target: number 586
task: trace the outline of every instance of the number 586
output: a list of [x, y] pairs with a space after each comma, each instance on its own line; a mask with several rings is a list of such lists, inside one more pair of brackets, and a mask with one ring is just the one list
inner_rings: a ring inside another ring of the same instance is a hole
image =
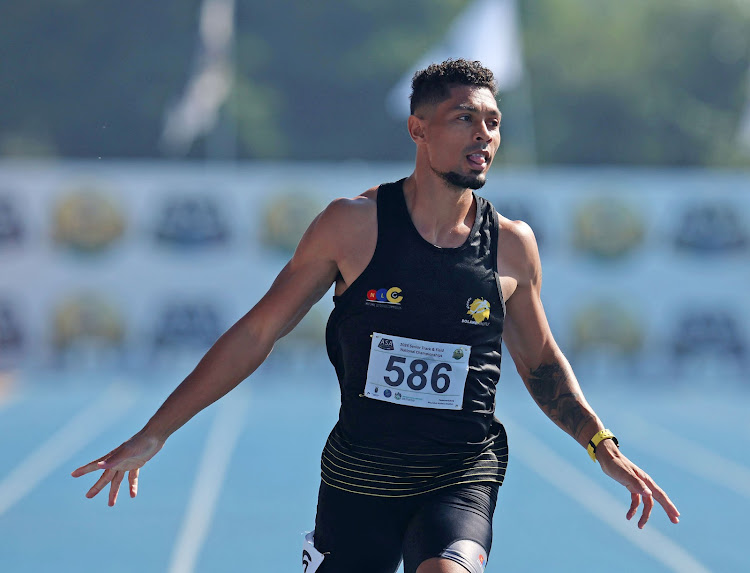
[[[388, 376], [383, 376], [384, 382], [393, 387], [399, 387], [405, 380], [408, 387], [416, 391], [422, 390], [429, 382], [433, 391], [437, 393], [445, 393], [450, 386], [450, 376], [446, 373], [452, 371], [451, 365], [443, 362], [438, 363], [431, 369], [427, 361], [420, 359], [408, 360], [404, 357], [391, 355], [384, 371], [394, 374], [395, 378]], [[408, 370], [408, 375], [400, 365], [404, 365]]]

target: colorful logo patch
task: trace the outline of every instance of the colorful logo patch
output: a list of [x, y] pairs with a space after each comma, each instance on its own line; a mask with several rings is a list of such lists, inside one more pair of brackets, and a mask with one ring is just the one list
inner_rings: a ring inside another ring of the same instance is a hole
[[398, 287], [392, 287], [390, 288], [372, 289], [368, 291], [366, 296], [368, 302], [380, 304], [388, 304], [399, 305], [403, 299], [402, 289]]
[[489, 319], [490, 315], [490, 303], [482, 298], [477, 298], [471, 301], [471, 299], [467, 300], [467, 314], [470, 314], [475, 323], [480, 324]]

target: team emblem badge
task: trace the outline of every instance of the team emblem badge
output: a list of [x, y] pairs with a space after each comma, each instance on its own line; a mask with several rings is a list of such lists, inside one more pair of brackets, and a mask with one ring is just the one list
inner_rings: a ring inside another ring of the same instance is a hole
[[471, 315], [471, 316], [476, 323], [480, 324], [489, 319], [490, 315], [490, 303], [486, 300], [482, 298], [477, 298], [471, 301], [471, 299], [467, 300], [467, 314]]

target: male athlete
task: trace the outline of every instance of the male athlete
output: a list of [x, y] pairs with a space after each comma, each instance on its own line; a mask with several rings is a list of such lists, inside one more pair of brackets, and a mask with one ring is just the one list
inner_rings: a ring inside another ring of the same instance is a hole
[[307, 573], [394, 573], [403, 559], [405, 573], [482, 573], [492, 544], [492, 518], [507, 462], [507, 442], [502, 424], [494, 416], [495, 388], [499, 378], [502, 338], [528, 390], [543, 412], [582, 445], [608, 475], [626, 487], [632, 497], [627, 520], [644, 504], [638, 527], [645, 526], [656, 500], [675, 524], [680, 513], [655, 482], [620, 452], [617, 442], [586, 401], [570, 366], [551, 334], [540, 299], [541, 279], [540, 260], [534, 235], [526, 223], [505, 219], [472, 190], [481, 188], [500, 143], [500, 120], [493, 74], [478, 63], [451, 59], [420, 72], [414, 76], [408, 131], [416, 146], [415, 170], [407, 179], [373, 188], [352, 199], [335, 199], [310, 225], [293, 256], [264, 297], [217, 341], [190, 375], [174, 391], [140, 432], [106, 455], [72, 472], [75, 477], [97, 470], [105, 471], [86, 495], [92, 498], [110, 483], [109, 504], [114, 506], [124, 474], [129, 471], [130, 496], [136, 496], [139, 469], [161, 449], [166, 439], [194, 415], [233, 389], [263, 362], [278, 339], [288, 333], [335, 282], [335, 305], [326, 332], [327, 349], [341, 386], [341, 414], [324, 448], [315, 530], [306, 537], [305, 566]]

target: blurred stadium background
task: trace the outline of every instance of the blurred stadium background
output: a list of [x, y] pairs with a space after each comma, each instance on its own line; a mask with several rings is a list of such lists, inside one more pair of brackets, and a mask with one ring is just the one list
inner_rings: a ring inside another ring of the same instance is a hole
[[[248, 401], [247, 424], [264, 433], [261, 419], [285, 437], [284, 448], [313, 427], [294, 474], [305, 482], [290, 510], [286, 492], [256, 473], [253, 463], [283, 444], [255, 443], [237, 449], [238, 466], [249, 465], [235, 503], [217, 501], [203, 518], [185, 512], [189, 496], [140, 503], [118, 502], [117, 517], [84, 507], [85, 484], [66, 479], [67, 471], [103, 453], [137, 429], [215, 339], [265, 292], [309, 222], [327, 202], [410, 174], [413, 149], [404, 126], [408, 82], [414, 70], [430, 61], [459, 56], [480, 59], [494, 69], [500, 84], [504, 144], [483, 193], [504, 215], [530, 222], [539, 241], [545, 273], [544, 301], [553, 330], [598, 410], [620, 420], [649, 463], [660, 467], [665, 488], [684, 492], [677, 500], [687, 521], [649, 545], [623, 534], [599, 539], [619, 557], [604, 564], [561, 560], [512, 523], [559, 537], [561, 524], [536, 523], [562, 502], [551, 494], [530, 494], [519, 480], [510, 499], [497, 527], [516, 537], [496, 543], [519, 557], [491, 571], [750, 571], [739, 530], [750, 499], [750, 424], [750, 3], [745, 0], [597, 2], [593, 0], [458, 0], [277, 2], [205, 0], [124, 3], [35, 1], [0, 3], [0, 450], [0, 571], [93, 571], [116, 550], [118, 531], [139, 529], [146, 518], [155, 533], [137, 535], [144, 547], [158, 537], [161, 549], [139, 554], [140, 571], [297, 571], [297, 533], [312, 525], [318, 452], [335, 416], [336, 382], [324, 353], [323, 331], [332, 303], [328, 295], [276, 349], [258, 374], [237, 392]], [[521, 442], [550, 459], [534, 439], [558, 444], [557, 430], [516, 414], [527, 406], [508, 360], [497, 408], [517, 424]], [[163, 495], [190, 490], [197, 458], [214, 410], [188, 425], [178, 442], [186, 453], [150, 473], [177, 474], [170, 462], [186, 469], [175, 489], [162, 477]], [[181, 523], [214, 531], [235, 528], [213, 546], [177, 534]], [[597, 521], [575, 518], [583, 539], [569, 540], [575, 551], [590, 551]], [[256, 488], [267, 488], [268, 519], [284, 524], [277, 530], [258, 522]], [[116, 405], [131, 409], [114, 430], [98, 428]], [[194, 541], [195, 555], [170, 558], [177, 537]], [[264, 565], [254, 552], [270, 546], [284, 565]], [[519, 476], [534, 474], [535, 459], [519, 451]], [[675, 446], [690, 462], [655, 455], [653, 450]], [[218, 500], [234, 490], [220, 475], [214, 483]], [[562, 437], [560, 455], [586, 457]], [[273, 404], [298, 396], [286, 412], [273, 416]], [[59, 548], [44, 562], [34, 546]], [[127, 559], [119, 556], [109, 570], [125, 570]], [[570, 515], [587, 506], [573, 495]], [[694, 498], [715, 496], [721, 508]]]

